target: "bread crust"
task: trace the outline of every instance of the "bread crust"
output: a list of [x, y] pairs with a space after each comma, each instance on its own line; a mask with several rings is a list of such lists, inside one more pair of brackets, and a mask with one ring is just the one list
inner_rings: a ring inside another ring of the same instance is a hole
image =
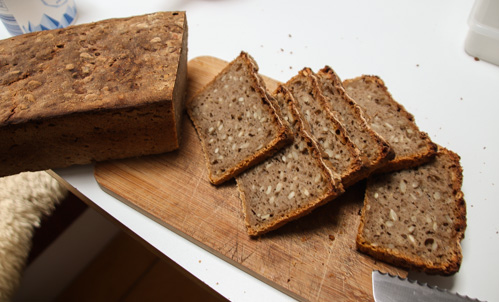
[[[367, 191], [356, 240], [356, 245], [358, 250], [382, 261], [393, 264], [400, 267], [424, 272], [429, 274], [450, 275], [455, 274], [459, 270], [462, 259], [462, 254], [460, 242], [464, 237], [465, 230], [467, 225], [466, 220], [466, 206], [463, 193], [461, 190], [463, 178], [463, 171], [459, 162], [461, 158], [457, 154], [443, 147], [439, 147], [438, 152], [436, 156], [448, 156], [453, 163], [450, 168], [452, 177], [451, 183], [454, 200], [454, 206], [453, 211], [455, 218], [453, 222], [454, 241], [450, 243], [450, 256], [448, 261], [437, 263], [419, 257], [413, 257], [402, 252], [395, 251], [383, 246], [375, 246], [367, 239], [363, 235], [363, 231], [365, 227], [365, 214], [370, 202]], [[372, 179], [369, 179], [367, 187], [369, 188]], [[430, 161], [428, 165], [433, 164]]]
[[322, 169], [328, 179], [327, 183], [327, 187], [323, 194], [319, 196], [313, 201], [304, 206], [289, 212], [284, 216], [274, 220], [270, 223], [260, 228], [254, 228], [250, 221], [250, 210], [243, 185], [243, 180], [244, 174], [236, 177], [237, 185], [242, 204], [245, 224], [249, 235], [253, 237], [262, 235], [273, 230], [277, 229], [287, 223], [306, 215], [318, 207], [332, 200], [344, 192], [344, 188], [337, 174], [334, 170], [330, 163], [324, 160], [326, 156], [306, 128], [305, 124], [295, 106], [295, 101], [292, 95], [285, 86], [279, 85], [273, 94], [274, 96], [280, 93], [283, 94], [287, 105], [293, 117], [293, 136], [296, 137], [300, 136], [306, 141], [311, 155], [315, 161]]
[[[344, 80], [342, 86], [347, 87], [352, 83], [359, 81], [369, 84], [372, 84], [382, 91], [391, 105], [396, 107], [399, 113], [408, 120], [407, 127], [412, 127], [413, 131], [416, 132], [420, 139], [425, 145], [425, 149], [417, 153], [413, 153], [407, 156], [402, 156], [395, 151], [395, 157], [387, 163], [375, 171], [377, 173], [389, 172], [418, 166], [429, 161], [436, 155], [438, 147], [435, 143], [432, 142], [427, 133], [420, 131], [415, 122], [414, 116], [406, 110], [404, 106], [395, 101], [389, 92], [384, 82], [380, 77], [373, 75], [363, 75], [356, 78]], [[384, 139], [390, 144], [389, 140], [385, 137]], [[366, 118], [371, 118], [367, 114]], [[392, 144], [393, 149], [395, 149], [394, 145]]]
[[185, 12], [161, 12], [134, 17], [106, 20], [59, 29], [26, 34], [0, 41], [0, 57], [2, 61], [0, 68], [0, 153], [0, 176], [30, 171], [61, 168], [76, 164], [86, 164], [97, 161], [162, 153], [179, 148], [180, 131], [187, 80], [187, 22]]
[[[208, 171], [208, 177], [211, 183], [215, 185], [221, 184], [228, 180], [233, 178], [249, 168], [263, 161], [273, 155], [274, 153], [292, 142], [292, 132], [288, 125], [285, 123], [275, 102], [266, 90], [266, 85], [258, 74], [258, 66], [252, 57], [242, 50], [240, 54], [235, 60], [231, 62], [214, 78], [190, 99], [187, 104], [187, 111], [201, 141], [206, 164]], [[215, 175], [210, 163], [208, 152], [206, 139], [203, 134], [203, 130], [197, 119], [193, 111], [194, 103], [197, 97], [216, 82], [220, 77], [227, 73], [229, 69], [238, 59], [242, 60], [249, 68], [249, 73], [246, 75], [252, 80], [252, 86], [259, 95], [262, 101], [269, 106], [271, 113], [275, 118], [276, 134], [273, 140], [261, 149], [256, 151], [254, 154], [246, 158], [220, 175]]]

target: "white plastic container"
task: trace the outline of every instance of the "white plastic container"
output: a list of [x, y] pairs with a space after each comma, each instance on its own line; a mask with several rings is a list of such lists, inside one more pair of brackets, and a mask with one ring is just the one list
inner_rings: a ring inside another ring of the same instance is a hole
[[476, 0], [468, 20], [469, 30], [465, 43], [465, 50], [469, 55], [494, 64], [499, 65], [499, 0]]

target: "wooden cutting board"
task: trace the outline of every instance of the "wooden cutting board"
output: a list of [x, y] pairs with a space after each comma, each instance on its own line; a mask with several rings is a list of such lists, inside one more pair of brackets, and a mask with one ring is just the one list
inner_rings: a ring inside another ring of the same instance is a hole
[[[183, 133], [180, 149], [167, 154], [99, 163], [95, 167], [95, 178], [103, 189], [139, 211], [202, 247], [282, 291], [300, 300], [323, 301], [372, 301], [371, 271], [376, 269], [405, 277], [407, 272], [376, 261], [356, 251], [355, 240], [363, 200], [364, 184], [359, 184], [349, 189], [344, 195], [304, 217], [257, 239], [252, 239], [248, 236], [244, 224], [239, 196], [234, 180], [220, 186], [214, 186], [209, 183], [200, 143], [190, 120], [185, 116], [183, 123]], [[213, 78], [227, 63], [214, 57], [198, 57], [188, 62], [188, 97]], [[278, 83], [271, 79], [265, 78], [269, 91], [273, 91]]]

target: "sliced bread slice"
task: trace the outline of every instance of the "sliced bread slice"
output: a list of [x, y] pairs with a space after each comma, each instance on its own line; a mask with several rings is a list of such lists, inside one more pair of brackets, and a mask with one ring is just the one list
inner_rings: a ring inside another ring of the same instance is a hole
[[209, 83], [188, 102], [187, 110], [201, 141], [209, 174], [209, 180], [214, 184], [218, 185], [269, 157], [292, 140], [292, 132], [288, 125], [283, 121], [275, 102], [267, 93], [265, 84], [258, 74], [258, 66], [251, 56], [242, 51], [241, 54], [225, 68]]
[[371, 176], [368, 180], [363, 211], [356, 243], [359, 250], [372, 256], [377, 259], [403, 267], [423, 271], [430, 274], [450, 275], [458, 271], [462, 258], [460, 242], [463, 237], [466, 226], [466, 207], [461, 189], [462, 183], [462, 169], [459, 162], [460, 158], [456, 153], [440, 147], [437, 156], [429, 162], [421, 166], [405, 170]]
[[321, 205], [329, 201], [343, 192], [341, 183], [336, 177], [331, 167], [323, 160], [323, 156], [314, 141], [303, 127], [303, 123], [299, 118], [292, 105], [292, 96], [285, 87], [281, 86], [275, 91], [275, 96], [281, 108], [284, 118], [290, 122], [294, 133], [294, 142], [278, 152], [271, 158], [236, 177], [237, 184], [242, 203], [248, 234], [252, 236], [260, 235], [277, 228], [288, 222], [304, 215]]
[[343, 84], [347, 93], [362, 109], [371, 128], [387, 141], [395, 153], [395, 158], [379, 169], [378, 172], [383, 172], [397, 170], [417, 166], [431, 159], [436, 153], [437, 149], [437, 145], [432, 142], [427, 134], [419, 130], [412, 115], [401, 105], [394, 100], [388, 90], [383, 81], [377, 76], [367, 76], [366, 75], [353, 79], [345, 80]]
[[330, 107], [336, 119], [343, 125], [346, 130], [348, 135], [357, 148], [359, 149], [364, 168], [366, 173], [360, 173], [364, 176], [370, 175], [373, 171], [380, 168], [390, 160], [394, 158], [394, 153], [388, 143], [369, 126], [366, 121], [361, 108], [356, 104], [354, 100], [347, 95], [340, 79], [331, 67], [326, 66], [317, 73], [318, 81], [321, 91]]
[[334, 116], [326, 102], [324, 97], [320, 91], [318, 82], [312, 71], [308, 68], [304, 68], [298, 74], [288, 81], [285, 85], [292, 93], [295, 101], [294, 103], [301, 118], [305, 123], [305, 127], [327, 155], [325, 159], [329, 161], [341, 178], [344, 187], [348, 187], [357, 181], [362, 176], [358, 174], [363, 171], [363, 165], [360, 155], [359, 149], [355, 146], [346, 133], [347, 132]]

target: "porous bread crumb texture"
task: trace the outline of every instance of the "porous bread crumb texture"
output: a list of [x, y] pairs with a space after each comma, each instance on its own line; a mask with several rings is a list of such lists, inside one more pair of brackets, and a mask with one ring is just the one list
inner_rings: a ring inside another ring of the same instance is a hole
[[462, 180], [462, 169], [459, 163], [459, 157], [454, 153], [445, 149], [441, 149], [435, 159], [425, 165], [407, 170], [373, 176], [368, 182], [357, 242], [359, 249], [381, 259], [407, 268], [420, 270], [433, 274], [449, 275], [458, 271], [462, 259], [460, 242], [463, 237], [466, 226], [466, 211], [465, 204], [461, 190]]
[[263, 163], [239, 176], [237, 179], [240, 190], [244, 196], [245, 203], [247, 208], [245, 212], [249, 235], [259, 235], [276, 227], [276, 222], [282, 222], [290, 220], [298, 210], [323, 200], [331, 184], [323, 170], [319, 166], [312, 156], [306, 140], [298, 136], [294, 144], [285, 148]]
[[428, 160], [436, 154], [437, 146], [430, 139], [427, 134], [419, 130], [412, 115], [405, 110], [405, 108], [394, 100], [381, 79], [375, 76], [364, 76], [353, 79], [344, 81], [343, 84], [347, 93], [362, 109], [365, 117], [368, 123], [373, 130], [386, 140], [395, 153], [395, 158], [382, 168], [380, 171], [387, 171], [401, 169], [416, 166]]
[[307, 133], [303, 130], [299, 120], [290, 112], [291, 108], [286, 103], [286, 93], [284, 88], [280, 86], [281, 92], [276, 93], [276, 98], [281, 106], [283, 117], [291, 123], [294, 134], [294, 143], [282, 149], [272, 157], [259, 165], [247, 171], [236, 178], [242, 201], [248, 233], [253, 236], [262, 234], [276, 228], [289, 221], [297, 218], [307, 213], [314, 208], [328, 201], [341, 192], [341, 188], [334, 187], [334, 182], [331, 177], [331, 173], [322, 162], [321, 157], [316, 145]]
[[348, 96], [345, 91], [340, 79], [330, 67], [326, 66], [317, 73], [318, 81], [323, 95], [332, 109], [336, 119], [343, 125], [349, 137], [359, 150], [364, 164], [364, 167], [370, 171], [377, 169], [389, 159], [393, 158], [394, 154], [386, 141], [370, 128], [366, 121], [360, 108], [353, 99]]
[[318, 84], [313, 77], [310, 69], [306, 68], [286, 83], [286, 85], [292, 93], [295, 100], [295, 105], [298, 110], [301, 117], [306, 123], [306, 127], [327, 155], [327, 159], [342, 178], [344, 186], [349, 186], [356, 173], [360, 171], [362, 167], [362, 163], [359, 150], [349, 139], [344, 128], [335, 118], [327, 106], [323, 102], [325, 101], [318, 90]]
[[268, 96], [262, 83], [257, 74], [256, 64], [251, 63], [251, 59], [246, 53], [242, 54], [232, 62], [211, 82], [197, 94], [193, 98], [188, 105], [188, 112], [195, 126], [202, 143], [210, 175], [210, 181], [215, 184], [219, 184], [234, 176], [267, 157], [289, 142], [291, 134], [288, 126], [284, 124], [272, 101]]

